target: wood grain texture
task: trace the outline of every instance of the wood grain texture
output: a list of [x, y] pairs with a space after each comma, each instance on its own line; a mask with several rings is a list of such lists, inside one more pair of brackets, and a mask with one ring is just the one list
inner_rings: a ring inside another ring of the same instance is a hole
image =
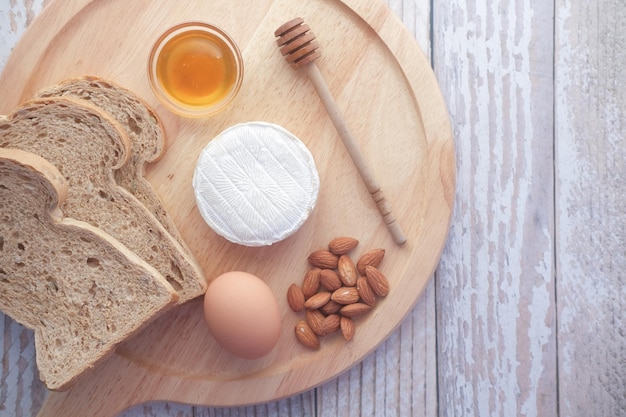
[[23, 33], [44, 6], [52, 0], [28, 0], [24, 1], [4, 0], [0, 3], [0, 31], [2, 35], [0, 38], [0, 49], [2, 52], [0, 55], [0, 68], [3, 68], [8, 58], [8, 52], [11, 51]]
[[[362, 363], [318, 389], [275, 403], [243, 408], [197, 408], [157, 402], [138, 406], [120, 415], [125, 417], [154, 416], [295, 416], [328, 416], [353, 415], [442, 416], [626, 416], [626, 379], [624, 299], [625, 200], [624, 98], [624, 8], [621, 0], [602, 0], [588, 4], [566, 0], [548, 3], [501, 0], [459, 1], [432, 2], [434, 66], [454, 123], [457, 146], [458, 189], [452, 231], [440, 267], [417, 306], [392, 336]], [[0, 324], [3, 358], [0, 379], [0, 416], [29, 416], [40, 406], [44, 392], [35, 377], [32, 336], [3, 315]], [[37, 15], [39, 2], [0, 0], [0, 63], [26, 26], [28, 12]], [[423, 50], [429, 52], [429, 1], [386, 0], [420, 42]]]
[[434, 2], [434, 66], [449, 106], [457, 143], [458, 188], [453, 226], [437, 277], [437, 317], [439, 408], [441, 416], [478, 415], [483, 416], [557, 416], [554, 249], [553, 134], [552, 23], [553, 7], [549, 2], [503, 0]]
[[[340, 417], [348, 415], [399, 416], [437, 416], [437, 395], [435, 279], [431, 279], [425, 291], [410, 315], [382, 346], [362, 362], [338, 378], [325, 384], [317, 390], [317, 407], [319, 416], [328, 417]], [[423, 51], [430, 57], [430, 2], [419, 0], [385, 0], [390, 8], [413, 35]]]
[[372, 355], [337, 379], [327, 383], [318, 389], [318, 416], [339, 417], [349, 415], [372, 416], [437, 416], [436, 349], [434, 286], [429, 284], [424, 295], [419, 301], [412, 313], [381, 347]]
[[626, 39], [624, 32], [626, 8], [621, 0], [608, 0], [586, 3], [567, 0], [558, 0], [556, 20], [556, 161], [557, 171], [556, 194], [558, 227], [557, 232], [557, 278], [559, 350], [558, 354], [560, 415], [564, 417], [583, 416], [626, 416], [626, 204], [626, 73], [622, 70], [626, 64]]
[[[34, 345], [32, 332], [15, 323], [12, 319], [0, 314], [0, 343], [2, 347], [2, 365], [0, 377], [0, 416], [13, 417], [25, 417], [34, 416], [41, 406], [47, 393], [38, 378], [35, 363]], [[121, 414], [122, 417], [155, 416], [163, 417], [170, 416], [182, 417], [191, 416], [304, 416], [314, 416], [314, 391], [312, 391], [279, 402], [253, 407], [227, 409], [197, 408], [192, 406], [157, 402], [136, 406]], [[0, 8], [0, 68], [2, 68], [15, 44], [35, 17], [50, 0], [38, 1], [10, 1], [1, 0]]]
[[[151, 415], [152, 411], [152, 406], [139, 406], [141, 407], [136, 407], [135, 409], [128, 411], [131, 412], [142, 412], [147, 415]], [[164, 413], [169, 413], [166, 415], [170, 415], [171, 414], [168, 414], [173, 412], [178, 413], [177, 411], [171, 411], [174, 410], [178, 410], [176, 409], [178, 408], [169, 406], [159, 410]], [[267, 410], [268, 409], [262, 407], [257, 410], [256, 408], [252, 408], [254, 413], [258, 412], [263, 413], [263, 410]], [[409, 361], [412, 357], [404, 355], [404, 359]], [[410, 391], [410, 387], [405, 387], [405, 392], [406, 392]], [[377, 367], [379, 368], [379, 375], [381, 375], [380, 371], [381, 367]], [[396, 35], [390, 35], [393, 39]], [[433, 314], [430, 315], [432, 321]], [[431, 379], [433, 375], [434, 375], [431, 371]], [[282, 408], [280, 407], [276, 407], [276, 409]], [[432, 109], [428, 109], [429, 112]], [[432, 353], [435, 350], [431, 350]], [[432, 389], [431, 392], [435, 392]], [[306, 401], [302, 402], [306, 404]], [[295, 415], [299, 415], [301, 413], [299, 413]], [[232, 411], [235, 412], [240, 412], [238, 411]], [[431, 294], [431, 298], [432, 300], [432, 296]], [[431, 340], [435, 340], [433, 339], [431, 338]], [[248, 408], [245, 410], [249, 410]], [[405, 333], [407, 333], [406, 330]], [[389, 389], [388, 392], [390, 392]], [[283, 404], [282, 401], [281, 404]], [[244, 411], [247, 412], [249, 411]]]

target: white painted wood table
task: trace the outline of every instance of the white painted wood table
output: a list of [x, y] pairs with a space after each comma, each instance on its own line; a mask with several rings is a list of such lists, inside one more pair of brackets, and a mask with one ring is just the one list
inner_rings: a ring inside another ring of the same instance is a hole
[[[374, 353], [340, 377], [306, 393], [274, 403], [238, 408], [220, 409], [158, 403], [137, 406], [123, 413], [122, 417], [151, 416], [517, 416], [626, 416], [626, 71], [626, 6], [623, 0], [574, 1], [512, 0], [386, 0], [429, 56], [447, 102], [456, 140], [457, 181], [456, 202], [449, 239], [439, 266], [424, 295], [399, 328]], [[0, 416], [34, 416], [46, 394], [36, 375], [32, 334], [7, 317], [0, 314]], [[20, 36], [49, 0], [0, 0], [0, 70]]]

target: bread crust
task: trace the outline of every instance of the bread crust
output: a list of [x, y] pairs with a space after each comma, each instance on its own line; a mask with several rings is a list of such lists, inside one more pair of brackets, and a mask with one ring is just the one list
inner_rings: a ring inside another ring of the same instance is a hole
[[146, 165], [157, 161], [163, 156], [166, 145], [166, 138], [163, 126], [157, 114], [138, 96], [131, 91], [111, 81], [95, 76], [88, 75], [64, 80], [57, 84], [44, 88], [35, 95], [42, 98], [63, 96], [84, 100], [104, 110], [119, 122], [130, 140], [130, 149], [132, 157], [126, 164], [115, 172], [115, 177], [118, 184], [124, 187], [146, 206], [163, 225], [173, 238], [192, 256], [188, 247], [156, 191], [145, 178]]
[[166, 143], [163, 124], [154, 110], [142, 99], [131, 91], [112, 81], [94, 75], [85, 75], [77, 78], [66, 79], [56, 84], [43, 88], [36, 93], [35, 98], [68, 97], [84, 100], [104, 110], [122, 126], [125, 132], [131, 138], [131, 151], [136, 156], [134, 163], [137, 169], [143, 169], [144, 164], [159, 161], [164, 154]]
[[89, 223], [114, 237], [158, 270], [179, 293], [181, 303], [203, 294], [206, 289], [206, 281], [196, 261], [137, 198], [116, 183], [115, 172], [126, 164], [132, 156], [128, 136], [118, 122], [100, 108], [84, 101], [69, 97], [52, 97], [35, 99], [25, 103], [0, 122], [0, 148], [17, 148], [40, 155], [57, 167], [69, 183], [68, 197], [61, 207], [67, 216]]
[[176, 303], [178, 295], [161, 274], [114, 238], [87, 223], [65, 217], [59, 208], [69, 193], [68, 180], [50, 162], [35, 154], [21, 150], [0, 148], [0, 276], [0, 310], [34, 331], [37, 363], [41, 379], [50, 390], [65, 390], [112, 353], [117, 345], [135, 333]]

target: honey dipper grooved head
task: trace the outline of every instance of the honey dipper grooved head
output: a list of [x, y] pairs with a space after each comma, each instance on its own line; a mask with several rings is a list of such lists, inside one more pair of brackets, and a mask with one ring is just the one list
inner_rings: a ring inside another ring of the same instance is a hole
[[311, 63], [321, 56], [318, 50], [319, 46], [315, 38], [315, 35], [310, 31], [310, 27], [304, 23], [303, 19], [299, 18], [295, 18], [281, 25], [275, 32], [275, 34], [280, 51], [287, 61], [293, 67], [297, 69], [304, 65]]

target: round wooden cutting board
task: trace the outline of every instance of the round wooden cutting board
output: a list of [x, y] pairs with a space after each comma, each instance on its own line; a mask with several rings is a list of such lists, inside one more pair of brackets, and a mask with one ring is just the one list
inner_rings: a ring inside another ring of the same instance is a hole
[[[241, 360], [222, 351], [205, 328], [200, 299], [179, 307], [160, 317], [67, 392], [51, 393], [40, 415], [78, 415], [111, 416], [132, 405], [154, 399], [215, 406], [248, 405], [295, 395], [337, 376], [372, 352], [400, 323], [414, 305], [437, 265], [447, 236], [454, 197], [455, 169], [454, 145], [446, 108], [431, 68], [416, 43], [386, 5], [377, 0], [220, 0], [187, 2], [136, 0], [68, 0], [52, 2], [31, 26], [13, 52], [0, 79], [0, 114], [7, 114], [41, 88], [75, 76], [96, 75], [129, 88], [153, 106], [162, 119], [168, 140], [166, 153], [146, 173], [210, 280], [225, 271], [243, 270], [257, 275], [266, 281], [278, 299], [284, 324], [277, 347], [266, 357], [256, 360]], [[279, 124], [297, 135], [313, 153], [320, 174], [321, 188], [317, 206], [303, 228], [286, 240], [270, 247], [250, 248], [233, 245], [211, 232], [196, 209], [191, 180], [196, 160], [203, 147], [222, 130], [237, 123], [257, 120]], [[195, 120], [175, 116], [161, 106], [149, 88], [146, 70], [150, 46], [164, 30], [189, 19], [207, 21], [221, 26], [238, 42], [245, 60], [245, 80], [237, 98], [224, 112], [210, 118]], [[290, 283], [300, 283], [309, 266], [305, 260], [311, 251], [325, 247], [336, 236], [352, 236], [361, 241], [352, 258], [374, 248], [384, 248], [387, 252], [381, 268], [390, 280], [391, 292], [367, 315], [356, 320], [356, 337], [346, 344], [340, 334], [324, 337], [319, 351], [307, 349], [295, 340], [293, 328], [303, 315], [290, 311], [285, 296]], [[408, 239], [399, 247], [393, 241], [308, 78], [288, 66], [277, 49], [273, 32], [279, 25], [295, 17], [302, 17], [319, 39], [322, 57], [317, 63]]]

